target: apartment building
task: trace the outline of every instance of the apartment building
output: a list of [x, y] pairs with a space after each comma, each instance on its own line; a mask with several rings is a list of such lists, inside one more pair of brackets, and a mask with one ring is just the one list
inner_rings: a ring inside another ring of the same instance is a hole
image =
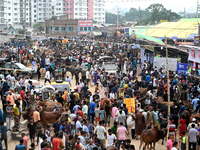
[[[52, 1], [50, 0], [4, 0], [4, 22], [8, 27], [12, 25], [21, 25], [24, 23], [25, 13], [26, 15], [26, 25], [28, 26], [32, 26], [36, 23], [39, 22], [44, 23], [45, 21], [46, 20], [52, 17]], [[25, 4], [26, 1], [26, 6]]]
[[92, 19], [98, 22], [99, 23], [105, 23], [105, 1], [103, 0], [65, 0], [65, 13], [68, 14], [68, 18], [71, 19]]
[[0, 0], [0, 29], [2, 29], [6, 27], [5, 21], [4, 18], [5, 20], [4, 15], [4, 0]]
[[52, 1], [52, 16], [56, 15], [60, 15], [65, 14], [65, 1], [67, 0], [56, 0]]

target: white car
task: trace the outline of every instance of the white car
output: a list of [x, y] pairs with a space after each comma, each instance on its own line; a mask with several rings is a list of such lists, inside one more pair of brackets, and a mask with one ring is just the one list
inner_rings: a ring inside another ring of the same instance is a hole
[[104, 65], [103, 63], [101, 67], [100, 67], [102, 71], [103, 67], [107, 73], [108, 71], [108, 75], [110, 75], [112, 72], [112, 75], [116, 75], [116, 74], [118, 70], [118, 66], [114, 63], [104, 63]]
[[[39, 81], [32, 79], [26, 79], [25, 82], [25, 87], [29, 86], [28, 85], [28, 81], [32, 81], [32, 85], [34, 85], [34, 87], [37, 94], [39, 91], [42, 87], [42, 86]], [[25, 92], [27, 92], [27, 88], [25, 88]]]

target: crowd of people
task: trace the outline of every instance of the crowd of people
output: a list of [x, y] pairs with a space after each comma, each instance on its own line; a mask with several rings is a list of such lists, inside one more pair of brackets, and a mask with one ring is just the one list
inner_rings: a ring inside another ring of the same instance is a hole
[[[34, 110], [33, 117], [28, 119], [28, 135], [31, 141], [31, 150], [39, 147], [39, 150], [47, 150], [51, 148], [55, 150], [65, 149], [70, 150], [78, 149], [87, 150], [106, 149], [109, 147], [126, 150], [136, 150], [132, 139], [139, 140], [144, 129], [151, 129], [154, 125], [161, 129], [167, 129], [168, 125], [170, 132], [168, 141], [168, 150], [177, 150], [181, 146], [180, 150], [185, 150], [187, 147], [194, 150], [200, 143], [198, 139], [200, 131], [198, 120], [194, 118], [189, 125], [186, 121], [188, 116], [183, 115], [185, 111], [191, 111], [195, 114], [199, 112], [200, 83], [191, 77], [190, 78], [183, 74], [179, 75], [175, 72], [169, 71], [170, 81], [170, 86], [168, 91], [166, 72], [164, 69], [153, 67], [152, 63], [145, 61], [141, 63], [137, 53], [134, 49], [123, 43], [117, 44], [86, 41], [82, 43], [75, 40], [68, 43], [64, 49], [63, 45], [55, 40], [52, 40], [49, 48], [52, 53], [41, 51], [38, 57], [35, 58], [30, 46], [20, 47], [20, 58], [14, 57], [11, 52], [17, 48], [13, 47], [7, 48], [11, 53], [5, 51], [2, 57], [6, 57], [10, 60], [20, 59], [22, 63], [26, 65], [31, 64], [33, 69], [37, 69], [37, 79], [40, 80], [44, 72], [45, 84], [54, 80], [61, 79], [69, 82], [69, 84], [76, 88], [71, 88], [70, 94], [66, 91], [55, 91], [52, 98], [54, 102], [61, 103], [63, 110], [62, 115], [56, 118], [56, 122], [52, 125], [42, 126], [40, 115], [41, 106], [39, 105], [39, 101], [43, 101], [41, 96], [38, 97], [37, 93], [31, 81], [25, 86], [25, 79], [31, 79], [30, 75], [23, 76], [17, 73], [15, 68], [12, 73], [0, 74], [0, 88], [3, 110], [0, 126], [1, 140], [0, 150], [3, 146], [1, 141], [4, 141], [7, 150], [7, 131], [19, 131], [22, 111], [26, 112], [30, 108]], [[75, 64], [78, 66], [82, 66], [87, 70], [81, 72], [77, 70], [75, 73], [75, 85], [72, 85], [72, 80], [66, 75], [67, 67], [71, 67]], [[101, 64], [106, 62], [115, 64], [119, 67], [115, 74], [108, 74], [104, 69], [100, 69]], [[22, 137], [15, 149], [18, 150], [24, 150], [29, 148], [27, 134], [23, 132]], [[124, 98], [135, 98], [135, 113], [131, 112], [124, 102]], [[170, 95], [171, 113], [169, 117], [171, 121], [167, 126], [167, 112], [168, 92]], [[102, 61], [104, 62], [97, 62], [97, 57], [106, 55], [114, 58]], [[55, 103], [53, 111], [62, 111], [60, 107]], [[42, 46], [47, 46], [41, 42], [37, 44], [39, 51]], [[60, 58], [65, 51], [67, 54], [64, 60]], [[15, 125], [11, 128], [12, 117]], [[188, 140], [186, 140], [186, 134], [188, 131]], [[73, 44], [73, 49], [70, 48]], [[6, 122], [6, 127], [3, 123]]]

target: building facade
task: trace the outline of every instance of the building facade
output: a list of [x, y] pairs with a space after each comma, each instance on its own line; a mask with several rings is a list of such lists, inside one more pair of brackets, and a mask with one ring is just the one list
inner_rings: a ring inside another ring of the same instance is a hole
[[[28, 26], [32, 26], [36, 23], [44, 23], [45, 21], [46, 20], [52, 17], [52, 1], [50, 0], [4, 0], [4, 21], [7, 26], [20, 25], [24, 24], [25, 18], [25, 13], [26, 15], [26, 25]], [[26, 6], [25, 4], [26, 1]]]
[[78, 20], [76, 19], [67, 19], [68, 17], [67, 13], [66, 15], [62, 15], [54, 16], [49, 20], [46, 20], [45, 23], [45, 32], [47, 37], [52, 37], [67, 36], [65, 37], [74, 36], [78, 36]]
[[6, 26], [5, 21], [4, 18], [5, 20], [4, 15], [4, 0], [0, 0], [0, 29], [4, 29]]
[[52, 1], [52, 16], [56, 15], [60, 15], [65, 14], [65, 1], [67, 0], [56, 0]]
[[68, 18], [71, 19], [92, 19], [98, 22], [99, 23], [105, 23], [105, 1], [103, 0], [65, 0], [65, 13], [68, 14]]
[[93, 31], [93, 19], [87, 19], [89, 20], [85, 19], [87, 20], [78, 20], [78, 34], [81, 35], [88, 35], [86, 34], [90, 31]]

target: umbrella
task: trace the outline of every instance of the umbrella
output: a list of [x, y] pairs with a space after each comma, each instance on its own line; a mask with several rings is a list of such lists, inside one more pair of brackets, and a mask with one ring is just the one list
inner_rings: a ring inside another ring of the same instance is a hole
[[178, 38], [177, 36], [173, 36], [172, 38], [175, 42]]

